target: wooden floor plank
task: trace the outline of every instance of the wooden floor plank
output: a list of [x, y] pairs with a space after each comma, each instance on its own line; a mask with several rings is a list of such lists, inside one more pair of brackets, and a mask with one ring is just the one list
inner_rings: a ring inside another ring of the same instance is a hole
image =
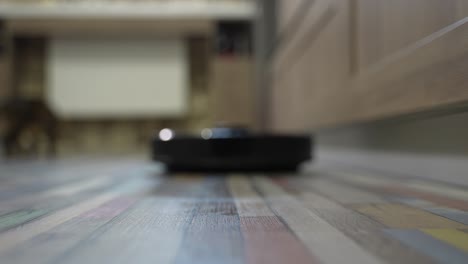
[[240, 219], [240, 225], [244, 240], [244, 245], [247, 263], [251, 264], [260, 263], [281, 264], [290, 262], [299, 264], [314, 263], [319, 262], [308, 250], [305, 246], [282, 222], [270, 209], [262, 197], [253, 188], [250, 180], [244, 176], [235, 176], [229, 178], [228, 183], [231, 194], [233, 195]]
[[465, 211], [468, 211], [468, 201], [450, 198], [427, 192], [418, 191], [413, 189], [402, 186], [382, 186], [378, 187], [372, 187], [378, 192], [387, 193], [393, 195], [397, 195], [401, 196], [418, 198], [420, 199], [429, 201], [439, 205], [457, 209]]
[[345, 184], [332, 181], [330, 179], [320, 178], [311, 178], [309, 179], [304, 177], [300, 179], [303, 179], [302, 183], [307, 185], [307, 187], [328, 197], [332, 197], [336, 201], [343, 204], [367, 204], [384, 203], [388, 202], [382, 197], [370, 192], [350, 186]]
[[[58, 256], [52, 263], [66, 263], [64, 264], [85, 263], [95, 264], [102, 263], [171, 263], [176, 255], [179, 246], [183, 237], [183, 230], [188, 223], [187, 218], [190, 213], [189, 209], [181, 202], [178, 206], [172, 201], [166, 199], [162, 200], [157, 198], [148, 198], [141, 201], [120, 217], [96, 231], [88, 237], [72, 248]], [[160, 211], [164, 211], [166, 206], [170, 207], [170, 211], [175, 213], [172, 215], [166, 215]]]
[[[373, 177], [369, 175], [353, 175], [352, 177], [348, 175], [337, 174], [332, 174], [347, 183], [359, 185], [364, 188], [367, 188], [377, 193], [393, 195], [397, 195], [405, 197], [411, 197], [418, 198], [425, 200], [444, 206], [461, 210], [468, 211], [468, 200], [456, 198], [452, 198], [454, 193], [458, 196], [464, 196], [463, 192], [456, 192], [454, 189], [451, 193], [446, 189], [442, 189], [442, 191], [436, 192], [431, 192], [427, 190], [424, 191], [408, 187], [413, 180], [408, 180], [401, 182], [394, 179], [387, 179], [380, 177]], [[424, 189], [428, 189], [427, 185]]]
[[75, 246], [84, 238], [93, 234], [98, 229], [129, 208], [136, 200], [136, 198], [117, 198], [80, 215], [48, 231], [42, 233], [34, 237], [5, 254], [2, 255], [2, 259], [8, 260], [8, 263], [27, 263], [44, 264], [49, 263], [62, 254]]
[[40, 209], [23, 210], [25, 209], [17, 211], [0, 216], [0, 232], [7, 229], [23, 224], [35, 219], [48, 213], [48, 210]]
[[24, 242], [33, 237], [49, 230], [65, 222], [70, 220], [79, 215], [94, 208], [110, 201], [125, 194], [129, 194], [135, 192], [140, 192], [146, 188], [151, 187], [147, 180], [141, 180], [123, 184], [117, 188], [113, 189], [84, 201], [59, 211], [49, 216], [40, 219], [36, 221], [27, 223], [20, 229], [9, 230], [1, 234], [0, 235], [0, 254], [4, 253], [19, 244]]
[[455, 229], [423, 229], [422, 231], [425, 233], [430, 235], [442, 241], [444, 241], [453, 246], [466, 252], [468, 252], [468, 234], [464, 232], [459, 231]]
[[28, 194], [16, 199], [0, 202], [0, 214], [8, 214], [17, 210], [27, 210], [31, 211], [35, 210], [47, 213], [51, 212], [59, 208], [67, 205], [71, 203], [75, 203], [98, 192], [102, 192], [107, 188], [117, 185], [121, 182], [119, 179], [113, 179], [107, 176], [106, 178], [97, 180], [86, 180], [58, 187], [57, 189], [49, 189], [43, 192], [38, 193]]
[[104, 161], [85, 159], [64, 161], [16, 162], [9, 164], [0, 163], [0, 198], [0, 226], [0, 263], [16, 264], [31, 263], [41, 264], [116, 263], [230, 263], [234, 264], [333, 263], [409, 263], [413, 264], [440, 263], [468, 263], [468, 210], [467, 188], [413, 178], [396, 177], [340, 168], [322, 169], [311, 174], [279, 174], [274, 177], [244, 174], [227, 175], [219, 174], [171, 174], [163, 177], [161, 170], [143, 161], [112, 158]]
[[92, 189], [99, 187], [106, 186], [113, 182], [117, 181], [118, 179], [109, 175], [110, 176], [99, 176], [92, 179], [87, 179], [65, 184], [61, 186], [54, 188], [48, 189], [42, 192], [28, 195], [24, 195], [19, 199], [14, 200], [15, 204], [20, 204], [30, 202], [33, 200], [37, 201], [37, 199], [51, 198], [58, 199], [61, 197], [65, 197], [77, 194], [85, 190]]
[[194, 209], [193, 215], [185, 232], [183, 240], [176, 257], [174, 263], [179, 264], [185, 264], [196, 263], [205, 264], [216, 263], [239, 264], [244, 263], [244, 257], [243, 240], [240, 228], [239, 218], [234, 201], [230, 196], [225, 178], [206, 178], [204, 184], [205, 188], [202, 197], [196, 205]]
[[282, 189], [267, 178], [258, 176], [255, 180], [255, 185], [265, 198], [271, 208], [288, 226], [320, 261], [325, 264], [332, 263], [383, 263], [381, 260], [368, 253], [355, 242], [329, 224], [317, 215], [308, 210], [298, 201], [289, 195]]
[[361, 171], [346, 170], [340, 169], [331, 168], [331, 169], [324, 171], [319, 171], [316, 173], [324, 173], [328, 176], [348, 182], [353, 182], [358, 184], [375, 186], [379, 186], [395, 184], [396, 180], [388, 177], [384, 177], [378, 174]]
[[418, 190], [432, 193], [443, 196], [449, 197], [455, 199], [459, 199], [463, 200], [468, 201], [468, 190], [459, 188], [453, 186], [449, 186], [445, 184], [430, 182], [426, 182], [418, 180], [418, 181], [414, 180], [409, 182], [405, 186]]
[[450, 208], [442, 207], [433, 203], [415, 198], [406, 198], [396, 197], [391, 199], [395, 200], [394, 201], [424, 210], [431, 213], [451, 220], [468, 226], [468, 212]]
[[414, 264], [419, 263], [423, 264], [432, 263], [431, 259], [408, 247], [398, 241], [387, 236], [383, 232], [385, 226], [340, 204], [330, 199], [310, 191], [308, 185], [302, 184], [302, 181], [293, 180], [293, 186], [301, 193], [298, 198], [302, 201], [307, 208], [315, 213], [336, 228], [354, 240], [364, 248], [373, 254], [390, 263], [409, 263]]
[[176, 181], [165, 181], [162, 185], [155, 188], [129, 210], [122, 214], [116, 219], [101, 227], [89, 236], [83, 239], [76, 245], [55, 258], [52, 263], [63, 263], [67, 264], [88, 263], [92, 264], [105, 263], [173, 263], [183, 238], [184, 234], [193, 214], [194, 202], [192, 198], [196, 197], [196, 192], [200, 193], [199, 180], [188, 183]]
[[227, 183], [230, 191], [234, 199], [239, 216], [244, 217], [253, 217], [270, 216], [274, 216], [274, 214], [265, 203], [262, 197], [260, 197], [256, 191], [252, 187], [251, 183], [245, 176], [239, 175], [235, 175], [230, 177], [229, 178]]
[[356, 206], [355, 209], [361, 213], [370, 217], [376, 221], [385, 225], [390, 228], [411, 229], [434, 228], [467, 228], [467, 226], [434, 214], [415, 208], [399, 204], [381, 204], [377, 205], [368, 205]]
[[105, 185], [97, 184], [88, 185], [84, 184], [82, 186], [92, 187], [89, 189], [76, 189], [68, 195], [59, 196], [59, 197], [54, 196], [38, 197], [35, 203], [33, 197], [28, 198], [27, 203], [18, 203], [15, 201], [11, 204], [7, 202], [6, 205], [2, 205], [0, 211], [4, 211], [8, 212], [0, 217], [0, 221], [4, 220], [3, 225], [0, 229], [0, 232], [23, 225], [31, 221], [40, 219], [41, 218], [52, 214], [58, 211], [98, 195], [98, 194], [103, 193], [121, 184], [123, 182], [118, 180], [118, 181], [106, 182]]
[[454, 209], [440, 208], [428, 208], [430, 209], [426, 209], [432, 213], [433, 213], [449, 219], [463, 224], [467, 226], [468, 226], [468, 212], [458, 210]]
[[401, 177], [395, 178], [386, 177], [385, 179], [382, 175], [371, 175], [368, 173], [352, 173], [348, 172], [338, 171], [334, 175], [346, 180], [350, 180], [355, 182], [359, 182], [366, 185], [380, 186], [391, 185], [400, 185], [419, 191], [426, 192], [455, 199], [458, 199], [468, 201], [468, 190], [455, 186], [448, 185], [448, 184], [431, 181], [427, 181], [419, 180], [414, 178], [406, 179], [402, 179]]
[[[0, 199], [2, 202], [9, 201], [14, 201], [17, 199], [23, 199], [24, 195], [29, 196], [47, 192], [62, 187], [62, 186], [79, 182], [88, 182], [93, 180], [110, 176], [117, 178], [122, 174], [128, 174], [128, 172], [137, 168], [146, 166], [138, 166], [138, 164], [128, 163], [108, 165], [99, 163], [85, 162], [81, 162], [71, 161], [64, 164], [60, 162], [56, 164], [44, 162], [39, 165], [33, 166], [25, 166], [25, 168], [19, 167], [18, 171], [11, 173], [11, 176], [15, 178], [16, 187], [0, 192]], [[5, 179], [4, 175], [8, 176], [10, 173], [1, 171], [0, 176], [0, 182]], [[141, 168], [137, 170], [141, 172]]]
[[465, 264], [468, 257], [463, 251], [459, 250], [428, 235], [418, 230], [406, 230], [390, 229], [385, 231], [388, 235], [400, 240], [408, 246], [417, 250], [431, 257], [436, 261], [440, 263]]

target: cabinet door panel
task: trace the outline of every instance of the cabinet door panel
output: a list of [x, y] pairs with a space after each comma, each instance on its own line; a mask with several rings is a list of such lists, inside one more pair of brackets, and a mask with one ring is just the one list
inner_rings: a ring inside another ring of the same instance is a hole
[[361, 68], [366, 68], [398, 52], [408, 46], [456, 22], [466, 15], [464, 10], [465, 0], [385, 0], [357, 0], [357, 15], [359, 50], [359, 62]]
[[279, 33], [283, 32], [286, 28], [286, 27], [291, 21], [295, 16], [299, 10], [299, 9], [304, 3], [305, 2], [309, 1], [310, 2], [314, 0], [281, 0], [279, 1], [278, 2], [278, 15], [277, 13], [278, 19], [278, 31]]
[[340, 88], [345, 86], [349, 79], [350, 65], [349, 53], [350, 47], [350, 40], [349, 19], [350, 15], [348, 1], [334, 0], [318, 0], [311, 8], [300, 28], [296, 31], [296, 35], [279, 51], [276, 57], [274, 70], [273, 93], [274, 97], [273, 108], [273, 114], [274, 128], [280, 130], [297, 131], [305, 128], [316, 127], [325, 117], [330, 115], [333, 111], [321, 111], [332, 106], [336, 102], [335, 98], [337, 93], [341, 93]]
[[466, 61], [468, 53], [468, 35], [467, 0], [444, 0], [384, 1], [358, 0], [357, 12], [362, 15], [358, 17], [357, 40], [358, 54], [356, 63], [359, 70], [353, 77], [353, 84], [360, 106], [356, 119], [361, 120], [369, 120], [422, 111], [431, 110], [441, 107], [450, 107], [450, 104], [460, 103], [468, 100], [468, 93], [466, 86], [468, 79], [466, 72]]
[[[468, 0], [319, 0], [311, 8], [305, 20], [294, 33], [290, 41], [279, 50], [274, 63], [273, 93], [275, 98], [272, 104], [274, 128], [282, 130], [295, 130], [314, 129], [359, 122], [369, 121], [429, 110], [451, 107], [468, 101], [468, 9]], [[322, 19], [330, 9], [334, 12], [327, 21]]]

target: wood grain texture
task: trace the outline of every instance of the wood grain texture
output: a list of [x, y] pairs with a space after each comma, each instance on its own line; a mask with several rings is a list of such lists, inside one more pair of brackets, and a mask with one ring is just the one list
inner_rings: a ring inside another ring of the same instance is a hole
[[[127, 213], [109, 223], [90, 235], [82, 239], [75, 245], [71, 248], [55, 257], [53, 263], [83, 263], [83, 261], [90, 263], [117, 262], [127, 263], [135, 261], [136, 262], [149, 263], [150, 260], [160, 263], [170, 263], [176, 254], [179, 245], [183, 236], [183, 228], [187, 222], [184, 217], [164, 217], [157, 213], [160, 209], [156, 205], [159, 201], [152, 199], [141, 201]], [[159, 226], [159, 229], [155, 229], [154, 226]], [[132, 245], [127, 243], [132, 240]]]
[[[348, 0], [346, 1], [319, 1], [310, 8], [308, 19], [293, 31], [290, 43], [278, 51], [274, 64], [272, 93], [271, 128], [281, 131], [302, 131], [377, 120], [413, 113], [449, 107], [468, 102], [468, 93], [465, 88], [468, 82], [465, 72], [467, 66], [468, 20], [467, 0], [415, 0], [410, 2], [403, 0]], [[328, 23], [320, 23], [327, 6], [332, 6], [337, 11]], [[314, 34], [316, 25], [320, 25], [320, 34]], [[310, 34], [317, 36], [313, 38], [305, 38]], [[284, 22], [280, 16], [280, 24]]]
[[[349, 1], [326, 1], [320, 0], [315, 3], [294, 36], [290, 37], [290, 41], [282, 46], [275, 56], [273, 68], [272, 93], [272, 106], [271, 110], [272, 122], [271, 126], [275, 129], [301, 131], [313, 120], [319, 120], [328, 117], [328, 111], [316, 111], [323, 109], [325, 103], [331, 108], [330, 92], [344, 86], [349, 74], [349, 31]], [[340, 94], [346, 98], [346, 89]]]
[[247, 127], [253, 127], [255, 114], [254, 114], [253, 63], [249, 57], [238, 57], [234, 58], [226, 57], [217, 57], [212, 62], [212, 71], [210, 83], [212, 95], [212, 99], [211, 104], [215, 123], [225, 123], [234, 124]]
[[278, 1], [278, 13], [277, 15], [279, 19], [278, 32], [280, 33], [287, 29], [290, 24], [292, 20], [294, 20], [301, 11], [299, 9], [303, 7], [305, 2], [312, 2], [315, 0], [280, 0], [282, 1]]
[[386, 205], [356, 206], [356, 210], [389, 227], [390, 228], [402, 228], [400, 229], [409, 228], [417, 229], [428, 228], [467, 228], [467, 226], [436, 215], [431, 214], [427, 212], [406, 206], [397, 204], [388, 204]]
[[440, 206], [425, 200], [423, 200], [416, 198], [392, 197], [391, 200], [403, 204], [424, 210], [433, 214], [438, 215], [465, 225], [468, 225], [468, 214], [466, 211], [462, 211], [457, 209], [449, 208]]
[[98, 207], [75, 217], [57, 226], [51, 230], [43, 232], [33, 237], [26, 242], [14, 248], [4, 255], [12, 263], [49, 263], [62, 254], [70, 250], [79, 243], [81, 239], [91, 235], [104, 225], [134, 204], [135, 199], [130, 199], [117, 198]]
[[[403, 181], [408, 184], [403, 185], [399, 183], [402, 179], [383, 178], [382, 175], [376, 177], [365, 173], [363, 174], [356, 175], [352, 173], [338, 173], [334, 172], [333, 175], [343, 181], [369, 190], [373, 192], [382, 193], [389, 195], [403, 196], [413, 198], [419, 198], [437, 204], [451, 208], [463, 210], [468, 210], [468, 202], [465, 195], [465, 190], [454, 187], [450, 188], [446, 185], [431, 182], [422, 185], [416, 180], [412, 179]], [[430, 189], [435, 189], [438, 191], [430, 191]], [[436, 186], [442, 187], [439, 190]]]
[[[459, 250], [432, 237], [418, 230], [395, 230], [391, 229], [385, 231], [388, 235], [397, 239], [404, 243], [408, 246], [413, 248], [432, 258], [439, 263], [450, 263], [459, 264], [466, 263], [467, 255], [463, 251]], [[433, 249], [437, 248], [437, 250]]]
[[[50, 203], [56, 201], [63, 201], [70, 197], [76, 197], [80, 196], [83, 192], [90, 192], [94, 190], [100, 190], [113, 184], [113, 183], [109, 177], [99, 177], [99, 178], [71, 183], [62, 185], [52, 189], [48, 188], [42, 191], [35, 193], [34, 192], [26, 194], [12, 200], [8, 200], [0, 202], [0, 212], [11, 210], [11, 208], [21, 208], [30, 207], [39, 203]], [[114, 178], [114, 181], [118, 180]]]
[[[347, 237], [313, 212], [309, 211], [298, 201], [289, 195], [283, 190], [269, 180], [264, 178], [255, 178], [255, 185], [263, 195], [275, 213], [282, 216], [282, 218], [289, 227], [319, 260], [324, 263], [342, 263], [346, 262], [357, 263], [381, 263], [381, 260], [368, 253], [351, 239]], [[340, 251], [340, 254], [335, 253]]]
[[200, 193], [201, 199], [195, 205], [192, 216], [187, 227], [177, 255], [174, 262], [177, 263], [232, 263], [232, 264], [244, 262], [242, 237], [240, 229], [240, 222], [237, 214], [235, 205], [232, 199], [226, 199], [230, 197], [224, 179], [216, 178], [212, 178], [207, 181], [202, 193]]
[[[318, 261], [307, 249], [294, 234], [291, 233], [286, 225], [271, 210], [264, 199], [255, 191], [249, 179], [244, 176], [233, 176], [228, 180], [231, 193], [235, 200], [240, 219], [240, 226], [244, 240], [246, 260], [247, 263], [285, 263], [292, 261], [295, 263], [318, 263]], [[264, 254], [260, 252], [271, 252], [268, 254]]]
[[228, 184], [231, 194], [235, 199], [236, 208], [238, 213], [240, 217], [274, 217], [275, 215], [270, 209], [264, 200], [253, 187], [249, 179], [244, 176], [240, 175], [231, 176], [228, 180]]
[[306, 185], [299, 183], [293, 183], [294, 188], [301, 192], [299, 198], [307, 208], [315, 213], [339, 230], [354, 240], [360, 245], [367, 249], [371, 253], [382, 258], [391, 263], [432, 263], [433, 260], [422, 254], [405, 246], [398, 241], [390, 238], [381, 231], [386, 227], [380, 223], [369, 218], [351, 209], [346, 207], [322, 196], [314, 193]]
[[468, 225], [468, 213], [465, 211], [458, 210], [454, 209], [442, 208], [426, 208], [426, 210], [434, 214], [439, 215], [448, 219], [461, 223], [465, 225]]
[[148, 183], [146, 182], [141, 182], [125, 184], [114, 190], [108, 191], [84, 201], [63, 209], [47, 217], [42, 218], [37, 221], [25, 225], [20, 229], [10, 230], [4, 233], [0, 237], [0, 243], [2, 246], [0, 249], [0, 254], [10, 249], [19, 244], [24, 242], [33, 237], [49, 230], [95, 207], [108, 202], [123, 194], [139, 190]]
[[410, 188], [406, 188], [405, 186], [384, 186], [382, 187], [374, 187], [375, 190], [387, 193], [403, 196], [420, 198], [431, 202], [451, 208], [463, 210], [468, 210], [468, 202], [463, 200], [454, 199], [442, 196], [435, 194], [414, 190]]
[[[192, 211], [195, 204], [193, 200], [184, 198], [184, 191], [191, 197], [195, 198], [199, 196], [201, 191], [200, 180], [196, 181], [167, 182], [155, 188], [128, 211], [118, 217], [89, 236], [83, 238], [72, 248], [56, 257], [53, 263], [81, 263], [85, 261], [89, 263], [117, 262], [126, 263], [134, 262], [141, 263], [171, 263], [176, 256], [184, 236], [184, 231], [193, 215]], [[155, 196], [151, 194], [160, 189], [162, 194]]]
[[423, 182], [425, 181], [415, 181], [417, 180], [408, 183], [406, 186], [417, 190], [424, 191], [432, 193], [443, 196], [449, 197], [455, 199], [465, 200], [468, 201], [468, 191], [462, 188], [454, 188], [453, 186], [449, 186], [442, 184]]
[[387, 201], [380, 196], [370, 192], [363, 190], [357, 188], [352, 186], [341, 184], [322, 178], [317, 179], [313, 178], [311, 179], [303, 179], [305, 180], [300, 182], [315, 192], [316, 192], [324, 195], [328, 197], [332, 197], [336, 201], [343, 204], [371, 204], [386, 203]]
[[[406, 183], [412, 182], [411, 191], [423, 191], [427, 194], [449, 198], [462, 198], [465, 188], [406, 178], [388, 178], [365, 173], [355, 169], [350, 172], [340, 167], [342, 175], [337, 177], [332, 170], [299, 175], [201, 174], [162, 175], [160, 171], [141, 161], [117, 159], [113, 161], [78, 160], [58, 162], [54, 164], [39, 162], [22, 162], [0, 165], [0, 178], [7, 200], [0, 203], [8, 207], [0, 217], [0, 258], [2, 263], [74, 264], [79, 263], [272, 263], [331, 263], [466, 263], [468, 259], [466, 248], [467, 229], [466, 222], [468, 210], [456, 209], [433, 202], [430, 197], [415, 197], [397, 192], [381, 192], [380, 188], [409, 188]], [[421, 190], [417, 186], [431, 186]]]
[[32, 210], [21, 210], [14, 212], [9, 213], [0, 217], [0, 231], [14, 227], [28, 222], [46, 214], [48, 212], [45, 210], [37, 209], [39, 210], [30, 209]]
[[466, 252], [468, 252], [468, 234], [454, 229], [423, 229], [422, 231], [425, 233], [430, 235], [442, 241], [444, 241], [453, 246]]

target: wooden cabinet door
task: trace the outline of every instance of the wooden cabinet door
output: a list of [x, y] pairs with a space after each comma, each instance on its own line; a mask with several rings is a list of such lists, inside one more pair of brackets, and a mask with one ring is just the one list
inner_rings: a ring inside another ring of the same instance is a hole
[[213, 118], [216, 125], [240, 126], [250, 128], [254, 127], [254, 90], [252, 89], [253, 79], [253, 66], [250, 57], [238, 57], [218, 57], [214, 59], [212, 63], [211, 84], [213, 102], [212, 103]]
[[346, 92], [349, 79], [350, 61], [349, 57], [350, 41], [350, 8], [349, 1], [337, 0], [305, 0], [301, 5], [308, 10], [302, 10], [295, 15], [302, 13], [303, 18], [296, 18], [302, 21], [297, 28], [289, 28], [292, 32], [285, 36], [283, 32], [280, 36], [282, 41], [278, 47], [275, 57], [273, 71], [272, 91], [271, 126], [273, 130], [290, 131], [299, 131], [320, 126], [324, 120], [334, 120], [333, 114], [334, 105], [339, 103], [335, 98], [337, 92]]
[[314, 129], [359, 122], [369, 121], [423, 111], [430, 111], [468, 102], [468, 0], [316, 0], [311, 6], [303, 22], [294, 30], [286, 43], [282, 43], [275, 57], [273, 71], [272, 128], [279, 130], [298, 130]]
[[277, 15], [278, 19], [278, 30], [277, 28], [278, 33], [282, 33], [286, 30], [287, 26], [297, 15], [300, 12], [299, 9], [302, 8], [305, 1], [314, 1], [312, 0], [279, 0], [278, 3], [278, 11]]
[[360, 105], [356, 118], [364, 120], [396, 115], [436, 109], [440, 107], [448, 107], [452, 104], [466, 102], [468, 97], [468, 0], [357, 0], [355, 8], [356, 15], [355, 62], [354, 84]]

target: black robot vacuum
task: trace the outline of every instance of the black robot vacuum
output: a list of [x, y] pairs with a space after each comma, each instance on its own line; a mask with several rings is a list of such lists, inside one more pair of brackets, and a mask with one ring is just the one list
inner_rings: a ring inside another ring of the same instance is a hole
[[153, 160], [164, 163], [169, 171], [202, 172], [214, 171], [219, 172], [248, 172], [295, 171], [300, 164], [312, 158], [313, 139], [308, 135], [275, 135], [251, 133], [247, 130], [242, 128], [211, 128], [202, 130], [199, 134], [182, 134], [170, 129], [162, 129], [152, 141], [152, 154]]

